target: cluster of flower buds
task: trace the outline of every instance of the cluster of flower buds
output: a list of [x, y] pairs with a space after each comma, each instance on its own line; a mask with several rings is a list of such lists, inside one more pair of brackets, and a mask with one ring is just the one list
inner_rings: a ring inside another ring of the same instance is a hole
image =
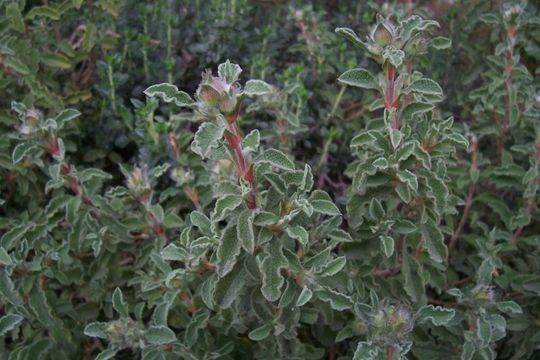
[[126, 183], [128, 188], [132, 194], [138, 201], [142, 203], [146, 203], [149, 201], [151, 193], [151, 188], [148, 175], [148, 171], [146, 169], [142, 169], [136, 166], [130, 173], [126, 174]]
[[144, 330], [140, 324], [129, 318], [124, 318], [110, 322], [105, 330], [111, 347], [118, 350], [130, 348], [137, 348], [141, 346], [144, 334]]
[[385, 347], [397, 345], [407, 340], [414, 327], [414, 321], [409, 310], [402, 306], [397, 306], [389, 305], [378, 310], [372, 315], [369, 326], [373, 341], [382, 347]]
[[210, 70], [206, 70], [202, 75], [202, 80], [196, 92], [196, 97], [198, 101], [198, 114], [204, 118], [215, 117], [216, 113], [230, 114], [238, 107], [238, 98], [240, 94], [240, 88], [236, 81], [239, 80], [235, 77], [226, 78], [221, 76], [215, 77]]
[[40, 129], [41, 123], [43, 118], [42, 114], [38, 111], [33, 109], [30, 109], [25, 112], [25, 116], [21, 116], [21, 123], [18, 129], [19, 134], [24, 135], [30, 135], [34, 133]]
[[470, 292], [469, 297], [469, 301], [472, 303], [483, 307], [495, 304], [496, 299], [494, 288], [493, 286], [481, 284], [473, 288]]

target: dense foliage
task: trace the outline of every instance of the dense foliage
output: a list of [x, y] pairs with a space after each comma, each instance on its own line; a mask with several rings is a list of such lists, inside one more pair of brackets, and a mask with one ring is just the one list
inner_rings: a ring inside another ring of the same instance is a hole
[[0, 355], [0, 359], [404, 359], [531, 359], [540, 357], [540, 221], [538, 210], [540, 179], [540, 17], [536, 4], [523, 1], [447, 0], [425, 1], [276, 1], [78, 0], [50, 1], [0, 0]]

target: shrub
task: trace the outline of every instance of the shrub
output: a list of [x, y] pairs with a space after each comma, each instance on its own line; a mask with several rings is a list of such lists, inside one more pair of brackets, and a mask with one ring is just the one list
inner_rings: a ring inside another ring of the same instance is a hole
[[481, 1], [389, 4], [315, 1], [311, 6], [247, 1], [182, 2], [160, 0], [153, 2], [79, 1], [45, 2], [40, 6], [20, 1], [0, 2], [0, 90], [0, 129], [0, 359], [279, 359], [429, 359], [433, 358], [490, 359], [537, 358], [540, 339], [538, 322], [539, 246], [537, 209], [540, 172], [538, 69], [538, 12], [534, 4], [519, 2], [494, 6]]

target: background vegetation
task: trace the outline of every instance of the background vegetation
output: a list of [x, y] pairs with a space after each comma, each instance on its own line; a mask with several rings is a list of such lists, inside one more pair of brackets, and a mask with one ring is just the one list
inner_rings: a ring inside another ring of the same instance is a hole
[[[536, 2], [471, 0], [401, 1], [180, 1], [82, 0], [48, 1], [0, 0], [0, 359], [253, 359], [392, 359], [396, 358], [529, 359], [540, 357], [540, 223], [537, 204], [540, 181], [540, 19]], [[210, 68], [216, 77], [219, 69], [220, 82], [237, 90], [242, 105], [237, 128], [223, 128], [214, 142], [192, 144], [196, 131], [224, 118], [230, 125], [232, 110], [216, 103], [200, 84], [203, 71]], [[241, 139], [247, 161], [253, 162], [254, 175], [239, 171], [225, 153], [236, 148], [230, 130]], [[405, 46], [394, 39], [393, 28], [416, 15], [422, 17]], [[188, 96], [166, 104], [163, 93], [143, 91], [158, 83], [173, 83]], [[340, 27], [352, 28], [359, 38], [382, 46], [380, 52], [367, 50]], [[406, 85], [389, 96], [390, 66]], [[381, 53], [389, 47], [403, 50], [404, 59]], [[250, 188], [256, 193], [255, 217], [250, 211]], [[262, 89], [248, 87], [248, 79], [263, 80]]]

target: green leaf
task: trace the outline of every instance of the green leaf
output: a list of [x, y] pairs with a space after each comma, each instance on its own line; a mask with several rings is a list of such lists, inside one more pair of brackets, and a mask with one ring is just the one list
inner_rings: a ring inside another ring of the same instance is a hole
[[284, 283], [284, 279], [281, 274], [281, 269], [287, 267], [288, 263], [287, 258], [283, 255], [281, 243], [274, 239], [266, 246], [266, 255], [261, 264], [260, 268], [262, 275], [262, 283], [261, 292], [266, 299], [271, 302], [278, 300], [281, 295], [281, 289]]
[[242, 71], [241, 67], [237, 64], [233, 64], [228, 60], [225, 61], [227, 62], [219, 64], [218, 69], [218, 75], [221, 79], [225, 80], [228, 84], [232, 84], [238, 80], [240, 75]]
[[443, 263], [446, 259], [448, 255], [448, 250], [446, 245], [444, 242], [444, 236], [438, 227], [430, 220], [426, 226], [420, 226], [420, 230], [425, 240], [425, 246], [431, 259], [437, 263]]
[[328, 200], [317, 199], [315, 200], [310, 200], [310, 204], [312, 205], [313, 209], [315, 212], [323, 214], [332, 216], [341, 215], [341, 212], [333, 202]]
[[415, 81], [410, 85], [410, 90], [411, 90], [417, 93], [429, 95], [437, 95], [442, 96], [443, 92], [439, 84], [432, 80], [427, 78], [423, 78]]
[[68, 58], [64, 55], [59, 53], [55, 53], [53, 54], [42, 54], [40, 57], [40, 61], [45, 65], [50, 67], [57, 68], [65, 70], [72, 68], [72, 64], [69, 58]]
[[129, 313], [128, 306], [124, 299], [123, 294], [120, 288], [118, 287], [117, 286], [113, 293], [112, 298], [112, 303], [113, 307], [116, 311], [121, 317], [127, 318], [129, 317]]
[[149, 97], [157, 97], [168, 103], [173, 102], [180, 107], [187, 107], [191, 106], [195, 104], [194, 100], [185, 92], [181, 91], [174, 85], [167, 83], [162, 83], [160, 84], [152, 85], [144, 91], [144, 94]]
[[352, 69], [343, 73], [337, 80], [343, 83], [352, 86], [368, 89], [379, 89], [379, 85], [376, 79], [368, 70], [362, 69]]
[[170, 343], [177, 341], [176, 335], [172, 330], [165, 326], [151, 326], [146, 333], [146, 337], [147, 341], [151, 344], [158, 345], [162, 345]]
[[369, 214], [372, 219], [376, 221], [380, 221], [383, 220], [386, 214], [379, 200], [374, 197], [374, 198], [371, 199], [369, 207]]
[[496, 306], [499, 311], [511, 314], [520, 314], [523, 312], [520, 306], [520, 305], [515, 302], [510, 300], [511, 301], [503, 301], [496, 303]]
[[386, 256], [387, 258], [391, 257], [394, 252], [394, 240], [392, 237], [383, 234], [383, 235], [378, 236], [381, 242], [381, 248]]
[[240, 253], [241, 249], [241, 242], [237, 235], [235, 227], [232, 226], [225, 229], [219, 245], [218, 244], [217, 255], [216, 253], [217, 259], [216, 263], [217, 269], [217, 274], [221, 277], [223, 277], [231, 271], [236, 263], [237, 258]]
[[352, 147], [357, 147], [365, 145], [370, 144], [376, 141], [377, 139], [373, 134], [372, 132], [368, 131], [367, 132], [363, 132], [353, 138], [350, 145]]
[[33, 312], [39, 322], [44, 326], [48, 328], [52, 328], [56, 324], [55, 320], [52, 315], [52, 310], [42, 289], [36, 284], [32, 289], [29, 296], [28, 305]]
[[418, 114], [429, 112], [433, 110], [434, 106], [434, 105], [427, 103], [417, 102], [413, 102], [406, 106], [402, 113], [401, 117], [404, 119], [409, 119]]
[[477, 319], [476, 324], [476, 334], [479, 340], [479, 344], [480, 348], [486, 347], [490, 344], [492, 337], [493, 333], [492, 331], [492, 327], [487, 317], [482, 316]]
[[74, 109], [66, 109], [62, 111], [56, 116], [55, 120], [57, 124], [57, 128], [60, 129], [68, 122], [73, 120], [81, 115], [81, 114], [78, 110]]
[[426, 176], [427, 185], [430, 190], [427, 195], [431, 197], [435, 200], [434, 201], [435, 206], [440, 214], [444, 211], [449, 194], [449, 191], [443, 181], [438, 178], [434, 176]]
[[397, 49], [391, 46], [387, 46], [383, 51], [382, 55], [384, 59], [390, 63], [390, 64], [396, 68], [400, 67], [402, 65], [405, 55], [405, 54], [401, 49]]
[[367, 44], [360, 39], [355, 33], [354, 31], [348, 28], [341, 27], [335, 29], [335, 33], [336, 33], [344, 37], [348, 40], [350, 41], [356, 46], [363, 50], [368, 50], [368, 48]]
[[183, 248], [179, 247], [173, 243], [171, 243], [163, 249], [161, 250], [160, 254], [163, 260], [172, 261], [184, 261], [187, 257], [188, 259], [188, 255], [186, 252]]
[[11, 57], [6, 57], [4, 60], [4, 65], [12, 69], [18, 73], [22, 75], [30, 75], [30, 70], [27, 65], [18, 59], [10, 56]]
[[103, 339], [107, 339], [108, 337], [106, 333], [106, 329], [108, 326], [108, 324], [104, 322], [93, 322], [87, 325], [86, 325], [84, 329], [84, 333], [86, 336], [102, 338]]
[[36, 145], [30, 142], [20, 142], [22, 143], [17, 144], [13, 151], [12, 156], [12, 160], [14, 165], [24, 159], [24, 157], [37, 147]]
[[353, 358], [353, 360], [377, 360], [381, 357], [379, 357], [380, 352], [378, 347], [370, 341], [368, 342], [359, 342], [355, 351]]
[[254, 252], [255, 240], [255, 236], [253, 226], [254, 212], [246, 208], [239, 216], [237, 222], [237, 236], [241, 244], [245, 251], [251, 254]]
[[332, 276], [336, 274], [342, 270], [346, 264], [346, 260], [345, 256], [343, 256], [335, 258], [326, 264], [318, 274], [318, 275], [323, 277], [328, 276]]
[[428, 46], [438, 50], [448, 49], [451, 47], [452, 43], [450, 39], [445, 37], [439, 36], [434, 38], [429, 42]]
[[394, 149], [394, 150], [398, 148], [401, 143], [403, 136], [403, 135], [400, 130], [389, 128], [389, 132], [391, 143]]
[[206, 233], [211, 233], [210, 228], [211, 230], [211, 223], [207, 216], [204, 214], [198, 211], [192, 211], [190, 214], [190, 220], [192, 224], [198, 228], [201, 232]]
[[208, 310], [203, 308], [198, 310], [192, 317], [190, 322], [186, 328], [184, 335], [185, 342], [184, 340], [185, 345], [189, 346], [193, 346], [197, 341], [199, 337], [199, 330], [206, 328], [210, 314]]
[[322, 288], [315, 291], [316, 296], [322, 301], [330, 303], [331, 308], [337, 311], [343, 311], [351, 308], [353, 304], [352, 299], [348, 296], [331, 289], [327, 288]]
[[19, 293], [15, 288], [13, 283], [7, 273], [4, 269], [0, 268], [0, 298], [2, 298], [4, 303], [7, 302], [16, 307], [19, 307], [23, 305], [22, 299]]
[[227, 194], [217, 200], [214, 209], [211, 216], [213, 222], [218, 222], [224, 219], [226, 214], [231, 211], [235, 209], [242, 204], [243, 200], [242, 196], [233, 194]]
[[311, 290], [308, 287], [304, 286], [298, 298], [296, 303], [296, 307], [300, 307], [304, 305], [311, 299], [313, 294]]
[[250, 132], [250, 133], [246, 135], [242, 141], [242, 144], [245, 151], [256, 151], [259, 147], [260, 139], [260, 135], [259, 130], [255, 129]]
[[268, 337], [273, 329], [273, 323], [269, 323], [251, 331], [248, 335], [249, 338], [254, 341], [261, 341]]
[[436, 307], [430, 304], [431, 305], [426, 305], [421, 308], [417, 313], [417, 318], [419, 322], [426, 322], [430, 319], [434, 326], [439, 326], [446, 325], [454, 318], [455, 314], [455, 309], [449, 309], [443, 308], [439, 306]]
[[21, 323], [24, 318], [20, 315], [12, 313], [10, 313], [0, 318], [0, 336], [3, 336], [8, 332], [12, 330], [20, 323]]
[[0, 247], [0, 265], [6, 266], [10, 266], [13, 265], [13, 262], [10, 256], [6, 250], [2, 247]]
[[402, 267], [401, 271], [404, 278], [404, 288], [406, 292], [412, 300], [416, 303], [425, 304], [426, 300], [425, 295], [424, 281], [420, 275], [422, 270], [419, 264], [416, 259], [412, 257], [406, 250], [403, 254]]
[[12, 2], [8, 4], [7, 4], [5, 9], [7, 18], [9, 18], [11, 21], [12, 28], [16, 31], [20, 33], [24, 33], [25, 31], [25, 24], [20, 10], [18, 6], [17, 2]]
[[392, 229], [393, 230], [400, 234], [409, 234], [414, 233], [417, 229], [416, 225], [410, 221], [405, 219], [399, 219], [393, 224]]
[[415, 174], [408, 170], [401, 170], [403, 171], [398, 171], [397, 175], [400, 180], [401, 181], [407, 185], [410, 189], [416, 192], [418, 189], [418, 182], [417, 178]]
[[259, 96], [267, 94], [271, 92], [272, 90], [272, 86], [261, 80], [248, 80], [244, 88], [242, 93], [248, 96]]
[[114, 349], [107, 349], [103, 351], [96, 356], [95, 360], [106, 360], [113, 359], [115, 355], [116, 355], [118, 351]]
[[291, 171], [295, 170], [295, 166], [293, 161], [288, 158], [284, 153], [278, 150], [274, 149], [268, 149], [260, 155], [260, 156], [256, 158], [255, 163], [267, 163], [279, 169]]
[[307, 246], [309, 241], [309, 234], [306, 229], [301, 226], [297, 225], [298, 226], [287, 226], [286, 228], [286, 232], [288, 236], [299, 241], [302, 246]]
[[227, 309], [231, 307], [235, 300], [239, 299], [242, 291], [247, 280], [246, 271], [242, 262], [237, 262], [231, 271], [224, 277], [218, 281], [212, 296], [216, 303], [223, 309]]
[[60, 20], [60, 13], [55, 9], [51, 7], [47, 6], [34, 6], [36, 7], [32, 7], [32, 8], [26, 16], [26, 18], [31, 20], [35, 18], [36, 17], [44, 17], [48, 18], [52, 20]]
[[213, 149], [218, 147], [220, 138], [222, 139], [225, 128], [221, 123], [216, 124], [211, 122], [202, 123], [195, 134], [191, 147], [192, 151], [199, 155], [203, 158], [207, 158], [210, 154]]

